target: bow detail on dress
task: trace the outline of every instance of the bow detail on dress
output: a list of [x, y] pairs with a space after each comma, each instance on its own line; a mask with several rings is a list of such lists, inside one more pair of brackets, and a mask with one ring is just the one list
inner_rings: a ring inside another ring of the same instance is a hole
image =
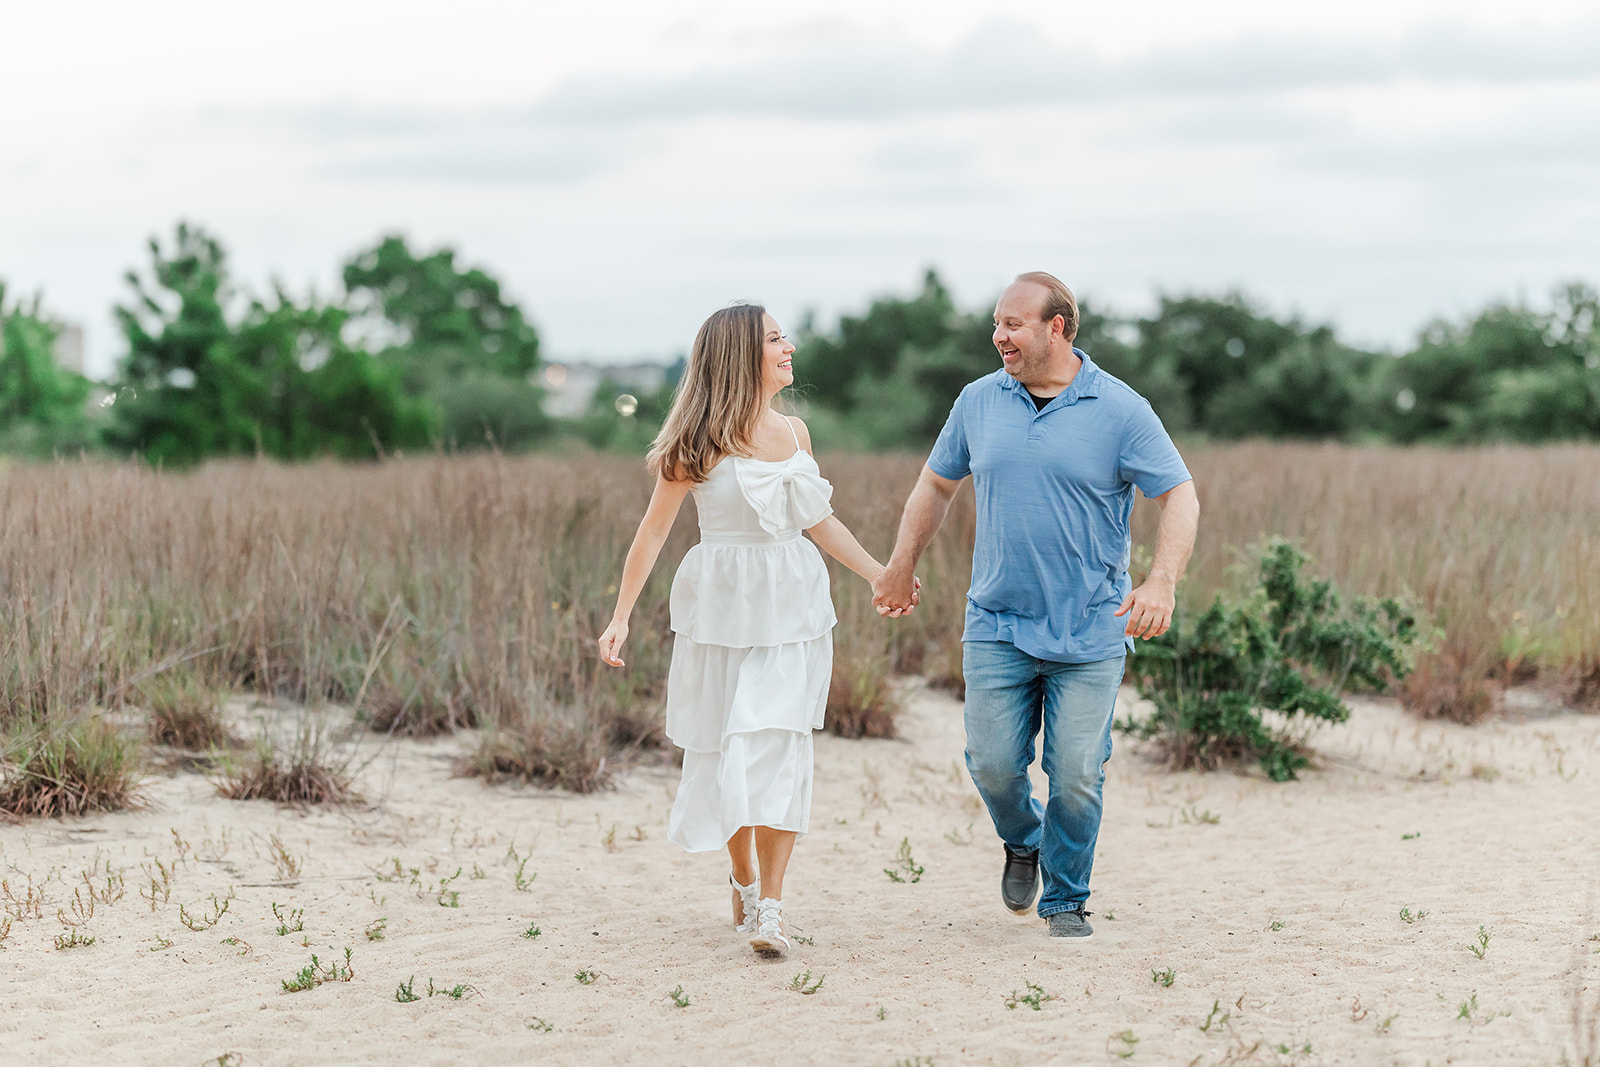
[[757, 515], [759, 523], [766, 532], [775, 536], [792, 531], [807, 529], [832, 514], [830, 502], [833, 487], [818, 472], [808, 453], [802, 452], [796, 454], [807, 458], [799, 463], [770, 464], [738, 462], [736, 472], [740, 490]]

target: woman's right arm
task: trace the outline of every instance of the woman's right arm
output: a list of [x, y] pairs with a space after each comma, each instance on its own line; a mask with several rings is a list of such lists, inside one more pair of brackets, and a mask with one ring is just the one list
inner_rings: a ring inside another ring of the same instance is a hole
[[610, 666], [623, 666], [618, 654], [628, 635], [628, 619], [673, 524], [692, 483], [658, 477], [650, 502], [627, 555], [618, 592], [618, 597], [612, 620], [598, 641], [601, 658]]

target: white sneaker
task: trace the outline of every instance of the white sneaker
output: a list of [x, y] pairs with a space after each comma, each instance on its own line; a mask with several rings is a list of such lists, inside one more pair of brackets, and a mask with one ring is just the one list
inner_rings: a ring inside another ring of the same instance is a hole
[[730, 875], [730, 883], [739, 898], [739, 909], [743, 918], [735, 924], [735, 933], [746, 934], [753, 934], [757, 928], [756, 918], [760, 896], [759, 889], [759, 877], [747, 886], [741, 885]]
[[792, 946], [783, 931], [781, 910], [783, 902], [770, 898], [760, 899], [756, 907], [755, 931], [749, 942], [756, 954], [767, 959], [782, 959]]

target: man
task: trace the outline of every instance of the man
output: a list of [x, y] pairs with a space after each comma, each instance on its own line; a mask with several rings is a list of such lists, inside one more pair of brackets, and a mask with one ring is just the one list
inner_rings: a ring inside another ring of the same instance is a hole
[[[1072, 346], [1080, 317], [1071, 290], [1048, 273], [1020, 274], [996, 303], [994, 341], [1004, 368], [964, 387], [905, 507], [891, 560], [874, 587], [874, 604], [883, 615], [900, 615], [915, 603], [913, 567], [936, 532], [962, 479], [973, 476], [977, 508], [975, 549], [964, 631], [966, 762], [1006, 849], [1001, 898], [1012, 912], [1026, 914], [1044, 875], [1037, 908], [1051, 936], [1086, 937], [1093, 933], [1084, 910], [1101, 815], [1104, 763], [1111, 755], [1111, 719], [1132, 638], [1149, 639], [1167, 631], [1197, 529], [1199, 505], [1189, 472], [1149, 403]], [[1151, 571], [1139, 588], [1131, 589], [1129, 521], [1136, 487], [1163, 508]], [[1040, 727], [1049, 798], [1043, 806], [1033, 797], [1028, 772]]]

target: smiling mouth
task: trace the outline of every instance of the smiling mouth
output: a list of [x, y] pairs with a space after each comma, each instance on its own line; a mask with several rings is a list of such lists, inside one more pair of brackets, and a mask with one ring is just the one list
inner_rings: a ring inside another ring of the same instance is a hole
[[1015, 349], [1006, 349], [1002, 348], [1000, 351], [1003, 361], [1009, 361], [1013, 359], [1019, 354], [1019, 350]]
[[779, 369], [792, 369], [792, 360], [784, 360], [777, 365]]

